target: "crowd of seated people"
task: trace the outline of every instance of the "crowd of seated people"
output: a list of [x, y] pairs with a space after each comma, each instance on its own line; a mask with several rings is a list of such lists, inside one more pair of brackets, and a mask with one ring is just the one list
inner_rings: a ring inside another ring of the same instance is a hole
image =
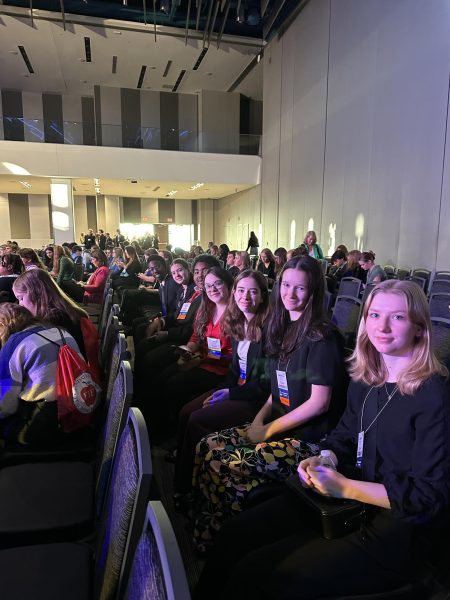
[[[3, 276], [12, 278], [13, 303], [0, 304], [1, 381], [0, 402], [0, 436], [8, 429], [13, 443], [39, 443], [43, 433], [51, 438], [55, 430], [54, 371], [59, 331], [64, 329], [69, 344], [89, 362], [83, 338], [84, 303], [102, 303], [105, 284], [110, 278], [126, 335], [133, 336], [134, 402], [144, 412], [152, 445], [164, 448], [168, 462], [174, 462], [174, 506], [187, 518], [195, 550], [208, 558], [195, 593], [196, 598], [216, 597], [310, 599], [329, 596], [382, 592], [406, 584], [440, 536], [450, 509], [450, 422], [448, 372], [433, 353], [427, 297], [414, 281], [389, 280], [372, 251], [361, 252], [338, 245], [325, 273], [323, 252], [312, 230], [298, 248], [263, 248], [253, 266], [249, 253], [209, 242], [207, 251], [196, 245], [188, 251], [147, 248], [145, 239], [131, 243], [119, 234], [101, 249], [94, 231], [87, 233], [92, 273], [84, 272], [81, 282], [68, 275], [79, 245], [51, 246], [34, 255], [32, 249], [0, 248]], [[305, 502], [283, 482], [293, 478], [316, 495], [358, 501], [364, 508], [364, 525], [332, 540], [324, 540]], [[325, 311], [325, 291], [336, 293], [343, 277], [354, 277], [374, 286], [365, 303], [354, 352], [348, 359], [342, 335]], [[36, 371], [46, 351], [49, 357], [41, 385], [33, 386], [23, 357], [34, 352]], [[34, 438], [32, 414], [43, 406], [48, 417]], [[320, 451], [328, 449], [332, 467], [322, 465]], [[269, 487], [273, 497], [251, 501]], [[255, 235], [249, 248], [258, 250], [259, 243]], [[41, 332], [52, 342], [39, 341]]]

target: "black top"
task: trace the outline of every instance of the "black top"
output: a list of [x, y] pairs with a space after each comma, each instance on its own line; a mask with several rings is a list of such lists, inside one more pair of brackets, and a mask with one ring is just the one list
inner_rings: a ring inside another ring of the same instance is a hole
[[91, 250], [92, 246], [96, 244], [96, 240], [95, 236], [90, 234], [86, 234], [84, 238], [84, 242], [85, 248], [89, 250], [90, 248]]
[[240, 370], [238, 351], [239, 342], [232, 338], [232, 358], [226, 380], [222, 387], [229, 388], [230, 395], [229, 400], [263, 401], [267, 399], [270, 393], [270, 387], [265, 376], [265, 370], [266, 360], [263, 353], [264, 341], [256, 342], [250, 342], [247, 355], [246, 374], [246, 382], [242, 385], [238, 385]]
[[[374, 480], [385, 485], [391, 506], [391, 516], [413, 524], [424, 524], [444, 514], [448, 509], [450, 498], [450, 392], [449, 384], [438, 377], [433, 377], [423, 384], [413, 396], [396, 393], [365, 436], [363, 459], [363, 464], [370, 459], [367, 450], [371, 444], [370, 436], [375, 439]], [[349, 386], [347, 407], [338, 425], [322, 446], [335, 452], [339, 462], [338, 471], [354, 467], [356, 460], [357, 437], [360, 430], [362, 406], [370, 388], [365, 384], [353, 381]], [[370, 422], [388, 399], [383, 385], [372, 390], [367, 398], [364, 412], [363, 429], [367, 428]], [[392, 394], [392, 385], [388, 384], [388, 391]]]
[[258, 265], [257, 270], [264, 275], [266, 275], [269, 279], [274, 280], [276, 279], [275, 268], [275, 264], [274, 262], [270, 262], [268, 267], [267, 268], [261, 260]]
[[[271, 421], [294, 410], [311, 397], [311, 385], [332, 386], [332, 394], [328, 411], [289, 431], [289, 436], [296, 437], [305, 441], [320, 441], [324, 435], [333, 429], [341, 416], [344, 409], [348, 380], [344, 364], [344, 346], [342, 337], [336, 330], [332, 330], [326, 339], [315, 341], [307, 340], [285, 359], [270, 359], [269, 364], [272, 398], [272, 410]], [[276, 373], [276, 370], [285, 371], [289, 390], [289, 405], [282, 403], [280, 399]], [[284, 431], [281, 436], [287, 437]]]

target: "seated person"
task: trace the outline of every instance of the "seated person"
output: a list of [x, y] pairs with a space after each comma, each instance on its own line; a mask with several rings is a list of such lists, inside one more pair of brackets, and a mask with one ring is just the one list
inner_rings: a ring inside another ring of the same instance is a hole
[[19, 255], [11, 253], [5, 253], [1, 256], [0, 267], [0, 302], [15, 302], [16, 300], [12, 290], [16, 278], [23, 272], [24, 268]]
[[138, 274], [142, 272], [142, 266], [140, 262], [135, 249], [134, 246], [129, 245], [125, 247], [124, 254], [124, 262], [117, 262], [120, 269], [120, 272], [112, 274], [112, 286], [114, 290], [133, 289], [137, 289], [139, 285], [139, 281]]
[[347, 270], [346, 256], [344, 252], [340, 250], [338, 250], [332, 255], [331, 260], [332, 265], [330, 268], [326, 277], [328, 290], [330, 293], [334, 293], [339, 285], [340, 280], [343, 278]]
[[[156, 323], [155, 332], [151, 339], [146, 339], [146, 331], [149, 326], [149, 319], [135, 320], [133, 327], [134, 331], [135, 363], [135, 394], [137, 398], [145, 398], [148, 392], [148, 382], [149, 374], [159, 373], [169, 366], [177, 361], [178, 357], [174, 351], [174, 345], [183, 345], [187, 343], [192, 335], [197, 312], [200, 306], [205, 275], [212, 266], [218, 267], [218, 261], [209, 255], [203, 254], [195, 259], [193, 267], [193, 278], [194, 286], [185, 302], [185, 306], [181, 305], [170, 317]], [[179, 318], [183, 308], [185, 313], [184, 318]], [[150, 325], [159, 320], [158, 318], [152, 321]]]
[[74, 245], [71, 250], [71, 254], [74, 265], [83, 265], [82, 248], [78, 245]]
[[[147, 272], [136, 275], [141, 282], [138, 289], [127, 289], [123, 290], [120, 310], [120, 318], [124, 325], [130, 326], [138, 317], [144, 307], [154, 307], [156, 312], [160, 311], [163, 316], [171, 314], [175, 311], [177, 302], [177, 296], [179, 292], [179, 285], [173, 279], [169, 272], [166, 262], [163, 257], [156, 255], [150, 255]], [[141, 320], [138, 319], [138, 323], [148, 325], [148, 317]]]
[[28, 248], [21, 248], [18, 253], [22, 261], [23, 265], [26, 270], [37, 268], [46, 269], [34, 249]]
[[85, 303], [102, 304], [105, 286], [107, 280], [110, 274], [107, 264], [107, 258], [103, 251], [99, 249], [93, 249], [91, 252], [91, 261], [96, 270], [89, 277], [86, 283], [81, 281], [77, 282], [73, 280], [62, 282], [61, 287], [72, 299], [79, 303], [83, 302]]
[[383, 268], [379, 265], [375, 265], [375, 254], [371, 251], [366, 251], [368, 252], [363, 252], [359, 261], [359, 264], [362, 269], [367, 272], [366, 283], [369, 284], [376, 284], [387, 279], [387, 276]]
[[[430, 342], [431, 326], [427, 301], [423, 292], [414, 282], [389, 280], [381, 283], [370, 293], [363, 311], [356, 348], [351, 359], [351, 378], [347, 407], [337, 427], [321, 444], [321, 448], [329, 450], [335, 468], [320, 466], [318, 457], [310, 457], [300, 463], [298, 473], [302, 484], [316, 494], [360, 501], [365, 513], [361, 527], [348, 527], [348, 533], [334, 539], [324, 539], [318, 529], [315, 517], [303, 500], [290, 491], [247, 510], [225, 523], [203, 572], [195, 596], [196, 600], [210, 598], [212, 588], [220, 578], [221, 585], [214, 597], [251, 600], [282, 597], [287, 600], [315, 600], [319, 598], [376, 595], [384, 598], [384, 593], [414, 581], [424, 564], [439, 556], [440, 546], [448, 543], [442, 528], [447, 528], [450, 502], [450, 418], [448, 372], [433, 354]], [[428, 597], [424, 589], [413, 594], [398, 594], [403, 598]]]
[[[25, 444], [34, 447], [51, 446], [58, 438], [58, 425], [56, 399], [56, 382], [59, 348], [62, 343], [60, 330], [35, 318], [24, 306], [4, 302], [0, 307], [0, 436], [10, 444]], [[68, 345], [81, 355], [79, 348], [75, 340], [67, 331], [61, 330]]]
[[269, 248], [264, 248], [260, 254], [257, 270], [263, 274], [268, 280], [268, 286], [271, 288], [276, 278], [275, 270], [276, 266], [275, 258], [273, 254]]

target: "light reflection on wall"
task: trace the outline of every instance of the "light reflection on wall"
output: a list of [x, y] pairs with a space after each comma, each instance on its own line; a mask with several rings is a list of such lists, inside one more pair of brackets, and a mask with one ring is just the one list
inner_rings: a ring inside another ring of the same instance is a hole
[[356, 216], [355, 222], [355, 248], [361, 251], [363, 250], [363, 244], [364, 232], [365, 222], [364, 215], [361, 213]]
[[63, 212], [59, 211], [52, 211], [52, 222], [54, 229], [61, 231], [68, 231], [70, 226], [69, 215]]
[[120, 223], [119, 227], [122, 234], [129, 240], [133, 240], [150, 235], [154, 234], [154, 228], [153, 224], [143, 223], [138, 224], [128, 223]]
[[328, 233], [329, 237], [328, 238], [328, 251], [327, 255], [330, 256], [334, 253], [336, 245], [336, 225], [335, 223], [331, 223], [329, 224]]
[[290, 239], [289, 248], [295, 248], [296, 246], [296, 221], [292, 219], [290, 226]]
[[314, 219], [312, 217], [308, 220], [307, 231], [314, 231]]

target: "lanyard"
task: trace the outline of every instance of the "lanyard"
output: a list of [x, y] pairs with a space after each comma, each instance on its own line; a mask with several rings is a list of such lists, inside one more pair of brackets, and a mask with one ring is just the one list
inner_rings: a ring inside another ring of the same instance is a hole
[[385, 382], [384, 386], [386, 393], [388, 399], [372, 420], [365, 430], [363, 428], [363, 419], [365, 407], [366, 402], [368, 398], [374, 387], [371, 387], [366, 396], [364, 400], [361, 413], [360, 428], [358, 435], [357, 450], [356, 467], [360, 469], [362, 468], [364, 445], [364, 438], [367, 433], [371, 428], [377, 420], [381, 414], [390, 402], [398, 390], [397, 384], [391, 394], [388, 393], [387, 387]]

